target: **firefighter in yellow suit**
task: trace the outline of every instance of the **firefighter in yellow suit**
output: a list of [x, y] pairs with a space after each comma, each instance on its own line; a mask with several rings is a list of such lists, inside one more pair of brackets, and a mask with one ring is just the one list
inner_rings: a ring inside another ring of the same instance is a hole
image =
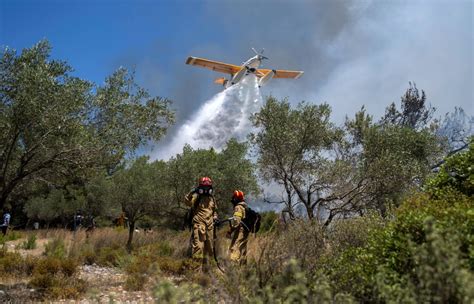
[[212, 180], [208, 177], [202, 177], [199, 181], [199, 186], [185, 196], [185, 201], [187, 205], [191, 207], [193, 212], [192, 223], [192, 257], [202, 265], [202, 271], [208, 271], [209, 259], [212, 255], [212, 239], [214, 220], [217, 219], [217, 205], [213, 195]]
[[229, 250], [230, 256], [230, 260], [237, 263], [244, 264], [246, 263], [247, 249], [247, 245], [249, 234], [249, 230], [242, 221], [246, 216], [246, 211], [247, 205], [244, 199], [244, 193], [239, 190], [235, 190], [232, 197], [232, 202], [234, 207], [233, 219], [229, 230], [227, 233], [227, 237], [231, 239], [231, 244]]

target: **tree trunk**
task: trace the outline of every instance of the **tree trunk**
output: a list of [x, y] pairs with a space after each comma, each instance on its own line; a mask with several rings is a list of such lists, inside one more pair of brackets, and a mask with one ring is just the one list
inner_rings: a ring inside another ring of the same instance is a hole
[[129, 220], [129, 235], [127, 243], [126, 248], [129, 253], [131, 253], [132, 249], [132, 245], [133, 235], [135, 227], [135, 221], [133, 221]]
[[2, 192], [0, 198], [0, 210], [4, 208], [3, 207], [5, 204], [8, 197], [9, 193]]
[[310, 204], [308, 204], [304, 203], [305, 208], [306, 208], [308, 219], [313, 220], [314, 218], [314, 210]]

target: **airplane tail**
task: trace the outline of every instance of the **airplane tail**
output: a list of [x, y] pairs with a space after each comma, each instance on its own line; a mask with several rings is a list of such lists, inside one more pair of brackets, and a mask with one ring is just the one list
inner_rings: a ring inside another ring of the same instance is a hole
[[226, 85], [228, 81], [226, 78], [222, 77], [220, 78], [215, 79], [214, 83], [219, 84], [225, 86], [226, 86]]

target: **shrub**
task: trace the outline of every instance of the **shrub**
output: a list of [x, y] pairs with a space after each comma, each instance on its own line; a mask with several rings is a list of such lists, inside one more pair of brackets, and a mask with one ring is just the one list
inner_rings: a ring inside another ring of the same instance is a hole
[[6, 235], [0, 234], [0, 244], [5, 244], [5, 242], [12, 241], [22, 238], [22, 234], [20, 232], [12, 230], [9, 230], [9, 231]]
[[74, 275], [76, 271], [78, 264], [77, 260], [70, 258], [60, 258], [52, 256], [43, 258], [38, 261], [34, 269], [33, 273], [36, 274], [54, 275], [60, 273], [65, 276], [70, 277]]
[[[235, 301], [246, 303], [354, 303], [354, 299], [349, 295], [342, 293], [338, 294], [334, 294], [326, 277], [318, 275], [311, 275], [301, 267], [299, 262], [294, 259], [290, 259], [286, 264], [283, 271], [272, 277], [266, 284], [259, 286], [258, 280], [252, 272], [248, 273], [240, 273], [241, 277], [234, 281], [230, 286], [239, 286], [234, 292], [233, 296]], [[239, 285], [235, 285], [238, 281]]]
[[39, 260], [34, 268], [32, 277], [29, 283], [29, 285], [39, 290], [44, 297], [53, 298], [76, 298], [86, 290], [86, 283], [82, 280], [77, 278], [75, 275], [78, 265], [77, 260], [70, 258], [62, 258], [54, 256], [49, 256]]
[[[431, 284], [428, 279], [436, 276], [417, 275], [414, 270], [443, 268], [448, 267], [442, 259], [428, 260], [424, 256], [422, 248], [429, 248], [432, 236], [430, 230], [425, 227], [427, 220], [437, 227], [436, 233], [444, 240], [456, 240], [458, 245], [451, 244], [443, 247], [447, 250], [441, 254], [444, 256], [453, 255], [459, 258], [459, 264], [454, 258], [449, 263], [450, 267], [458, 267], [461, 274], [473, 270], [474, 235], [474, 219], [472, 211], [472, 199], [453, 190], [449, 190], [435, 197], [425, 193], [416, 194], [405, 200], [395, 214], [395, 218], [384, 227], [377, 228], [370, 231], [365, 245], [361, 247], [350, 247], [342, 252], [336, 259], [328, 260], [327, 272], [336, 291], [349, 292], [361, 301], [376, 301], [380, 298], [396, 301], [403, 301], [412, 297], [414, 293], [419, 294], [420, 286], [427, 284]], [[376, 289], [378, 278], [384, 283]], [[448, 279], [453, 280], [459, 275], [453, 275]], [[441, 247], [435, 250], [443, 250], [440, 242]]]
[[461, 252], [457, 249], [461, 246], [455, 234], [451, 233], [447, 235], [441, 230], [435, 227], [432, 218], [428, 218], [425, 222], [426, 241], [419, 245], [411, 242], [409, 246], [413, 261], [414, 267], [412, 271], [405, 274], [401, 274], [386, 267], [381, 267], [378, 274], [377, 287], [380, 299], [387, 302], [392, 302], [435, 303], [459, 303], [463, 302], [468, 303], [474, 300], [474, 274], [468, 270], [466, 263], [467, 261], [461, 257]]
[[292, 258], [298, 260], [300, 264], [312, 274], [321, 266], [321, 259], [326, 247], [323, 230], [316, 221], [309, 221], [299, 220], [290, 224], [286, 230], [260, 238], [260, 245], [252, 249], [259, 252], [254, 265], [259, 276], [260, 285], [263, 285], [275, 275], [282, 272], [288, 260]]
[[65, 277], [57, 274], [52, 276], [52, 275], [43, 274], [35, 273], [31, 279], [29, 285], [32, 287], [37, 288], [44, 297], [52, 299], [61, 298], [78, 298], [82, 293], [86, 291], [87, 285], [85, 281], [81, 279], [73, 277]]
[[261, 223], [259, 233], [264, 233], [274, 231], [276, 228], [278, 220], [278, 215], [276, 212], [272, 211], [268, 211], [266, 212], [262, 212], [261, 215]]
[[144, 288], [144, 286], [148, 281], [150, 275], [157, 270], [153, 267], [153, 260], [151, 257], [143, 256], [137, 256], [133, 257], [131, 262], [125, 269], [127, 273], [127, 279], [125, 284], [126, 290], [140, 290]]
[[78, 250], [78, 252], [74, 251], [74, 252], [70, 254], [70, 256], [75, 257], [82, 261], [82, 263], [89, 265], [91, 265], [97, 262], [98, 256], [97, 258], [97, 253], [94, 249], [93, 246], [88, 243], [84, 243]]
[[162, 271], [169, 274], [176, 275], [182, 275], [186, 274], [189, 270], [198, 269], [198, 263], [191, 259], [184, 259], [168, 257], [158, 257], [156, 261], [158, 268]]
[[23, 263], [24, 261], [20, 254], [15, 252], [16, 253], [3, 251], [2, 252], [0, 259], [0, 274], [3, 276], [18, 275], [22, 275], [24, 272]]
[[33, 234], [29, 236], [27, 240], [22, 243], [20, 247], [22, 249], [29, 250], [36, 249], [37, 245], [36, 244], [36, 236], [37, 235]]
[[341, 253], [348, 249], [364, 247], [367, 243], [370, 233], [375, 230], [382, 228], [385, 224], [385, 221], [376, 214], [369, 214], [362, 217], [335, 220], [328, 229], [327, 233], [327, 237], [330, 249], [335, 254]]
[[105, 266], [116, 266], [114, 267], [120, 266], [120, 262], [123, 257], [127, 255], [125, 248], [121, 247], [117, 248], [107, 247], [103, 247], [101, 248], [100, 248], [99, 252], [96, 258], [96, 262], [98, 265]]
[[66, 258], [67, 254], [67, 252], [66, 247], [62, 238], [55, 238], [51, 241], [46, 244], [45, 249], [44, 255], [48, 256], [49, 257]]
[[181, 303], [185, 304], [190, 303], [207, 303], [211, 302], [208, 296], [204, 294], [203, 289], [199, 285], [195, 284], [190, 284], [184, 283], [178, 286], [174, 286], [171, 282], [164, 280], [161, 281], [154, 287], [153, 292], [154, 297], [157, 303], [168, 303], [172, 304], [177, 303]]

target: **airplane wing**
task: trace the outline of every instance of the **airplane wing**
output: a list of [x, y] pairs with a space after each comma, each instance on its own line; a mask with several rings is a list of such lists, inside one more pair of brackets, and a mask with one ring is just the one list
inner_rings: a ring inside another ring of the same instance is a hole
[[218, 72], [230, 74], [232, 75], [236, 73], [241, 70], [242, 67], [231, 64], [224, 63], [196, 57], [188, 57], [186, 61], [186, 64], [201, 66], [208, 69]]
[[[275, 76], [274, 74], [273, 78], [290, 78], [297, 79], [300, 77], [301, 77], [304, 72], [302, 71], [298, 71], [280, 70], [274, 70], [275, 72]], [[268, 69], [258, 69], [256, 72], [256, 73], [258, 77], [262, 77], [264, 76], [272, 70]]]

